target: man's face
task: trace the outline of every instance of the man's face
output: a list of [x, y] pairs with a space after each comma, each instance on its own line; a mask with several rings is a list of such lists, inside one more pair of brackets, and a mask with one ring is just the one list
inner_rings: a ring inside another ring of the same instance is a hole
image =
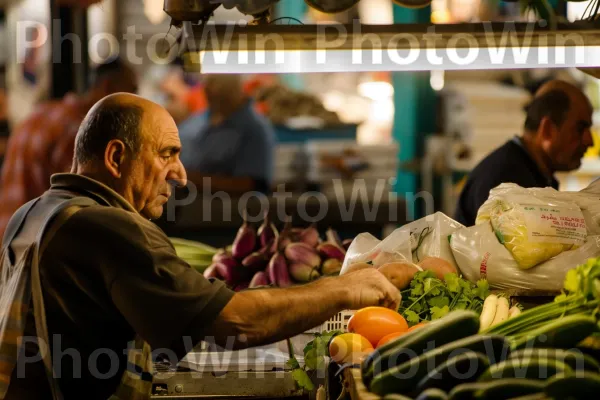
[[180, 185], [185, 185], [187, 179], [185, 170], [179, 158], [181, 146], [177, 126], [166, 110], [156, 105], [153, 109], [145, 112], [142, 125], [143, 143], [138, 157], [132, 160], [127, 184], [130, 200], [136, 209], [145, 217], [151, 219], [157, 219], [162, 215], [164, 206], [167, 202], [171, 194], [171, 183], [176, 183]]
[[578, 169], [581, 165], [581, 161], [588, 148], [593, 145], [593, 140], [591, 132], [593, 110], [585, 97], [581, 96], [571, 96], [571, 105], [565, 120], [561, 126], [552, 125], [552, 131], [549, 136], [550, 139], [545, 141], [544, 145], [544, 149], [552, 163], [552, 166], [555, 171], [570, 171]]

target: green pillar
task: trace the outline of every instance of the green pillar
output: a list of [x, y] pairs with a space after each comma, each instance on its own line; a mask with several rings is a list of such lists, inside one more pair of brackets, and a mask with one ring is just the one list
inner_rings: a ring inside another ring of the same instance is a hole
[[[422, 72], [397, 72], [393, 74], [395, 113], [393, 131], [393, 137], [399, 144], [400, 149], [399, 160], [401, 164], [417, 159], [422, 156], [426, 135], [434, 133], [435, 123], [436, 96], [430, 84], [430, 71]], [[408, 9], [394, 4], [394, 23], [430, 23], [431, 7], [421, 9]], [[396, 188], [398, 195], [407, 197], [418, 193], [420, 185], [419, 175], [415, 172], [403, 171], [402, 166], [398, 172]], [[413, 217], [417, 218], [422, 216], [421, 207], [416, 207]]]
[[[277, 3], [276, 10], [276, 14], [274, 18], [288, 17], [297, 19], [306, 24], [305, 18], [308, 10], [307, 4], [303, 1], [299, 0], [281, 0]], [[283, 74], [281, 77], [282, 81], [289, 87], [293, 89], [300, 90], [304, 89], [304, 82], [301, 74]], [[297, 24], [297, 22], [282, 21], [281, 24]]]

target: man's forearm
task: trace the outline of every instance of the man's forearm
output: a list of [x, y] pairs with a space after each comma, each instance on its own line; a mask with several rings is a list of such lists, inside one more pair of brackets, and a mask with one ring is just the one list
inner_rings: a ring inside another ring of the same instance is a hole
[[342, 286], [336, 279], [325, 278], [311, 284], [285, 289], [275, 289], [253, 290], [237, 293], [223, 311], [211, 330], [211, 335], [220, 339], [224, 346], [228, 337], [235, 337], [236, 348], [251, 347], [276, 342], [299, 334], [320, 324], [347, 307], [346, 301], [348, 288]]

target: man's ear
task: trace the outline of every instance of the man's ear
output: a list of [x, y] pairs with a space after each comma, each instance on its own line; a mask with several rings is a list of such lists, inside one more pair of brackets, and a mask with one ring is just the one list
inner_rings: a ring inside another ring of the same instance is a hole
[[104, 163], [107, 170], [114, 178], [120, 178], [122, 173], [122, 166], [125, 159], [126, 153], [126, 146], [122, 141], [117, 139], [112, 139], [107, 145], [105, 150], [104, 159]]
[[543, 140], [553, 140], [558, 130], [556, 124], [552, 121], [550, 117], [546, 116], [542, 118], [538, 131], [539, 136]]

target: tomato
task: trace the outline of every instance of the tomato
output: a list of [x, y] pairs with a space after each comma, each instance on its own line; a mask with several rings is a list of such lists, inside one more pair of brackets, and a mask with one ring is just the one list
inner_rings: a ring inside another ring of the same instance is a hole
[[380, 340], [377, 345], [376, 348], [378, 348], [389, 342], [390, 342], [404, 335], [407, 332], [397, 332], [395, 333], [394, 333], [387, 335]]
[[387, 308], [379, 307], [367, 307], [356, 312], [351, 318], [348, 323], [348, 329], [350, 332], [357, 333], [365, 337], [375, 347], [382, 338], [393, 333], [406, 332], [408, 329], [408, 325], [405, 319], [395, 311]]
[[374, 350], [370, 342], [365, 338], [360, 335], [353, 333], [346, 333], [334, 337], [329, 344], [329, 354], [332, 359], [339, 364], [343, 364], [360, 360], [364, 355], [369, 353]]
[[418, 324], [417, 324], [408, 329], [408, 332], [410, 332], [426, 325], [427, 324], [423, 322]]

